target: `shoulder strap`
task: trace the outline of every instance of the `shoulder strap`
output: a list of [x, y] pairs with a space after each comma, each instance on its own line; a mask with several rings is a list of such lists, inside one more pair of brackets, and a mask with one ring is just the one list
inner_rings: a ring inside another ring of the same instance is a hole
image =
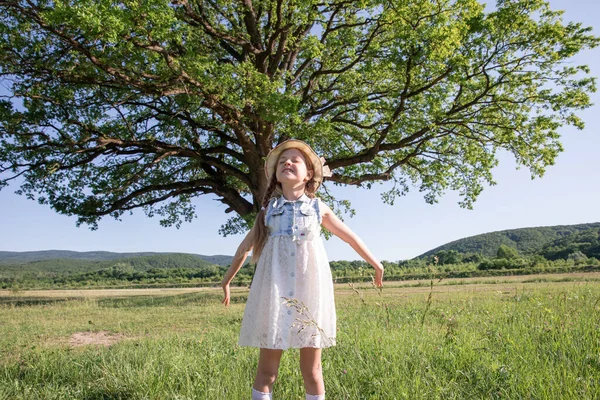
[[322, 222], [322, 219], [320, 211], [319, 202], [320, 202], [319, 198], [316, 197], [312, 199], [313, 207], [316, 213], [319, 224], [323, 223]]
[[267, 226], [267, 218], [270, 212], [273, 208], [273, 206], [274, 204], [277, 199], [276, 197], [272, 197], [269, 201], [267, 206], [265, 210], [264, 211], [264, 225]]

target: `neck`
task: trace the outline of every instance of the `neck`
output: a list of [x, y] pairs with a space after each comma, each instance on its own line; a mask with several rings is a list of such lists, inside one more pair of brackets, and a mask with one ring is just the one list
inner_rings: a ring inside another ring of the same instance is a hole
[[282, 184], [282, 189], [283, 195], [286, 200], [292, 201], [297, 200], [305, 194], [305, 185], [304, 183], [300, 185], [295, 187], [291, 187], [283, 185]]

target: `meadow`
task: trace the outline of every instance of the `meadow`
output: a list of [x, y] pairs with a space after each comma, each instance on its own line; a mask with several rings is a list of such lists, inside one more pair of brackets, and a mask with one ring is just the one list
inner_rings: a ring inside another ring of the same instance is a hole
[[[337, 346], [323, 352], [323, 367], [328, 399], [600, 399], [600, 273], [589, 273], [435, 281], [388, 282], [381, 292], [365, 283], [335, 285], [338, 320]], [[185, 288], [181, 289], [46, 291], [0, 291], [0, 399], [248, 399], [256, 367], [258, 350], [237, 347], [237, 338], [248, 288], [233, 288], [232, 306], [225, 308], [220, 304], [221, 293], [219, 288]], [[284, 353], [278, 379], [274, 388], [274, 399], [304, 399], [298, 352], [290, 349]]]

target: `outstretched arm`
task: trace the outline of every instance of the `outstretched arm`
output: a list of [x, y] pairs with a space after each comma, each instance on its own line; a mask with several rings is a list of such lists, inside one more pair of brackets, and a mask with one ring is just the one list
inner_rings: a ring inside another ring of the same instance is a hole
[[221, 283], [224, 293], [224, 298], [221, 302], [227, 307], [230, 303], [230, 283], [244, 263], [249, 253], [253, 248], [255, 237], [255, 228], [253, 227], [240, 244], [232, 260], [230, 267], [225, 274]]
[[383, 287], [383, 277], [384, 267], [373, 255], [359, 237], [353, 232], [337, 217], [327, 205], [319, 201], [320, 209], [322, 217], [322, 226], [351, 246], [357, 253], [375, 269], [375, 277], [374, 284], [378, 287]]

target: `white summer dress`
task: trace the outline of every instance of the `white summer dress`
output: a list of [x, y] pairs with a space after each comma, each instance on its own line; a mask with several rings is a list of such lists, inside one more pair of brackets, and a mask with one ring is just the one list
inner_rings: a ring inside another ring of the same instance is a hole
[[265, 219], [269, 234], [256, 268], [245, 309], [238, 345], [274, 349], [302, 348], [304, 347], [323, 348], [335, 345], [336, 321], [332, 276], [320, 233], [321, 218], [318, 199], [310, 199], [304, 194], [299, 200], [289, 201], [282, 196], [276, 199], [271, 199], [266, 210]]

